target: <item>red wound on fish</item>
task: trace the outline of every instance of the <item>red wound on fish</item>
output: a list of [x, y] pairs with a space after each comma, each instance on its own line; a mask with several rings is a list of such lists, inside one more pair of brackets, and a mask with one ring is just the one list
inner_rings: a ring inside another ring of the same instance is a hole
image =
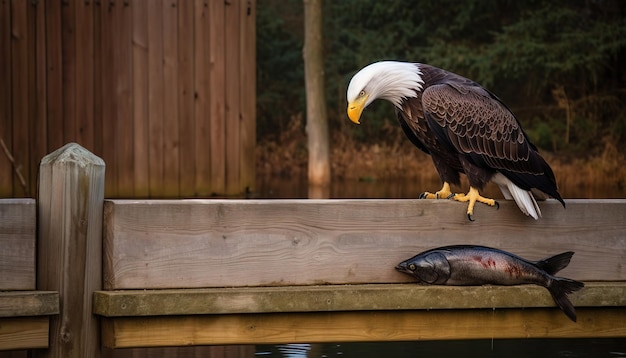
[[496, 266], [496, 261], [493, 259], [489, 257], [485, 260], [484, 261], [482, 256], [473, 256], [472, 258], [479, 263], [485, 268], [495, 268]]

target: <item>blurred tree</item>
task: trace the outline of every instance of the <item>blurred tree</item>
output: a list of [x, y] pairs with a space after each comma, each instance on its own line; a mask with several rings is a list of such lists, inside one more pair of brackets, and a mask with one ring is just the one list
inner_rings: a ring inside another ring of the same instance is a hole
[[[372, 107], [365, 116], [368, 126], [349, 126], [345, 113], [345, 90], [350, 77], [364, 65], [382, 59], [393, 59], [428, 63], [463, 75], [479, 82], [501, 97], [513, 110], [532, 136], [538, 133], [547, 149], [575, 152], [592, 151], [599, 145], [599, 137], [610, 137], [622, 150], [626, 150], [626, 49], [626, 2], [622, 0], [468, 0], [461, 2], [453, 0], [389, 1], [363, 0], [343, 0], [324, 3], [325, 68], [328, 106], [331, 128], [349, 128], [350, 133], [363, 140], [382, 140], [385, 121], [395, 121], [392, 109], [384, 104]], [[300, 47], [288, 45], [266, 55], [295, 60], [281, 69], [281, 76], [270, 78], [288, 86], [290, 93], [280, 101], [290, 100], [292, 110], [297, 108], [300, 80], [288, 82], [288, 78], [301, 76], [301, 63], [283, 51], [299, 52]], [[285, 14], [285, 8], [291, 7], [290, 20], [294, 21], [302, 15], [293, 6], [294, 1], [258, 0], [259, 13], [282, 10], [274, 14]], [[275, 15], [269, 18], [273, 31], [284, 30], [291, 43], [301, 42], [301, 34], [276, 24], [288, 18]], [[281, 39], [270, 36], [267, 44], [259, 43], [259, 72], [273, 70], [260, 68], [266, 63], [275, 65], [277, 59], [263, 59], [260, 48]], [[266, 96], [278, 89], [264, 86], [260, 91]], [[259, 38], [264, 30], [263, 18], [259, 18]], [[260, 117], [259, 127], [265, 126]]]
[[329, 138], [324, 82], [323, 46], [322, 25], [322, 0], [304, 0], [304, 27], [305, 31], [303, 53], [305, 72], [306, 100], [307, 106], [306, 128], [308, 145], [308, 177], [310, 186], [328, 186], [330, 183]]

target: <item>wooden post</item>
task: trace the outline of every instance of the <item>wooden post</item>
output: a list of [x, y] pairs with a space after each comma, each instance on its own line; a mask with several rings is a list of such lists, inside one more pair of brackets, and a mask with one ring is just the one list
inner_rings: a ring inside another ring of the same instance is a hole
[[58, 291], [60, 295], [60, 315], [51, 317], [50, 334], [50, 349], [36, 353], [44, 357], [100, 357], [99, 325], [96, 317], [92, 313], [92, 293], [102, 288], [102, 226], [105, 168], [105, 162], [76, 143], [70, 143], [43, 158], [40, 164], [38, 211], [38, 267], [37, 290]]

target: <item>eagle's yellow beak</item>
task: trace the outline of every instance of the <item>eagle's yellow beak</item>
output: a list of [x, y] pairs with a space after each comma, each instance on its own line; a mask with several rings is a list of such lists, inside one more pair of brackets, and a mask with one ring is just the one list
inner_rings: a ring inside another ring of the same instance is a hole
[[350, 120], [356, 124], [360, 124], [360, 118], [364, 108], [366, 102], [368, 97], [367, 95], [363, 95], [358, 97], [357, 99], [349, 103], [347, 109], [347, 113]]

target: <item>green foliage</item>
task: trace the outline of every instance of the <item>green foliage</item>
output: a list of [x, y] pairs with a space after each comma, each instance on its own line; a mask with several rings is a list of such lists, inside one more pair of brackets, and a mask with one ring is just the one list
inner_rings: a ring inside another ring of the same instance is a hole
[[[345, 112], [345, 90], [352, 75], [363, 66], [382, 59], [393, 59], [429, 63], [474, 79], [502, 98], [516, 114], [538, 146], [552, 150], [579, 152], [592, 150], [601, 137], [609, 136], [616, 140], [625, 139], [626, 97], [626, 2], [619, 0], [535, 0], [525, 1], [503, 0], [435, 0], [409, 1], [344, 0], [324, 2], [325, 73], [331, 130], [349, 131], [355, 138], [365, 141], [381, 141], [386, 133], [382, 128], [395, 121], [392, 106], [376, 105], [364, 112], [363, 126], [355, 126], [348, 122]], [[304, 111], [302, 60], [302, 0], [258, 0], [258, 55], [259, 136], [284, 127], [288, 118]], [[569, 130], [566, 125], [567, 112], [572, 119]], [[622, 150], [626, 149], [625, 141], [621, 140]]]

